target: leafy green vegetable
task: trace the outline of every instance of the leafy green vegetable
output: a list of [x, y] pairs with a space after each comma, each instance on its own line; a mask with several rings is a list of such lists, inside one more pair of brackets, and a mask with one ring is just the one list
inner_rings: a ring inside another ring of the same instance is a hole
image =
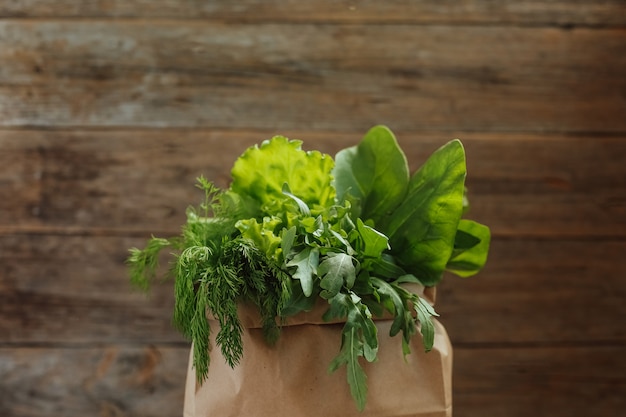
[[204, 191], [204, 199], [197, 208], [189, 208], [181, 236], [167, 239], [152, 237], [144, 249], [131, 248], [128, 260], [131, 283], [147, 290], [157, 273], [159, 253], [167, 247], [175, 250], [173, 266], [168, 273], [175, 279], [174, 325], [194, 343], [193, 362], [198, 382], [206, 379], [209, 367], [209, 316], [219, 323], [216, 343], [229, 366], [236, 366], [244, 353], [238, 307], [242, 301], [257, 305], [267, 343], [274, 343], [280, 334], [280, 325], [286, 317], [310, 310], [320, 298], [329, 302], [323, 320], [344, 319], [340, 352], [329, 365], [329, 372], [344, 366], [352, 395], [360, 411], [366, 406], [367, 378], [360, 361], [374, 362], [378, 354], [378, 336], [375, 319], [387, 311], [392, 317], [391, 336], [401, 334], [403, 354], [410, 354], [409, 340], [420, 331], [425, 351], [432, 349], [435, 333], [432, 318], [438, 315], [426, 301], [408, 289], [409, 284], [436, 285], [445, 269], [461, 276], [469, 276], [480, 270], [486, 261], [490, 237], [488, 227], [461, 218], [468, 206], [465, 185], [465, 156], [461, 142], [455, 140], [442, 147], [410, 178], [406, 158], [390, 130], [378, 125], [368, 132], [361, 143], [338, 152], [335, 163], [329, 155], [301, 150], [301, 142], [278, 136], [246, 150], [234, 163], [230, 188], [221, 191], [203, 177], [198, 178], [198, 187]]
[[231, 172], [232, 177], [231, 190], [241, 195], [250, 196], [266, 207], [267, 212], [276, 211], [280, 213], [281, 207], [275, 204], [284, 200], [283, 186], [286, 182], [294, 194], [307, 204], [325, 206], [333, 203], [335, 195], [334, 189], [331, 185], [331, 178], [330, 173], [334, 165], [332, 157], [316, 151], [305, 152], [301, 148], [301, 141], [289, 141], [286, 137], [276, 136], [272, 140], [263, 142], [260, 147], [254, 146], [245, 151], [236, 161]]
[[339, 200], [344, 199], [351, 195], [360, 201], [361, 211], [356, 215], [364, 219], [379, 219], [393, 210], [403, 201], [406, 194], [409, 180], [409, 170], [407, 161], [392, 132], [384, 126], [376, 126], [367, 133], [359, 145], [339, 151], [336, 157], [336, 165], [333, 173], [335, 178], [334, 182]]
[[410, 180], [408, 194], [400, 206], [382, 220], [378, 226], [382, 232], [388, 234], [393, 252], [401, 266], [415, 274], [425, 285], [434, 285], [439, 282], [448, 260], [451, 256], [458, 224], [462, 214], [463, 207], [464, 181], [466, 173], [464, 151], [460, 141], [454, 140], [445, 145], [434, 153], [430, 157]]
[[446, 266], [447, 270], [456, 274], [462, 277], [469, 277], [479, 272], [486, 263], [490, 241], [490, 232], [489, 228], [479, 223], [465, 219], [461, 219], [458, 226], [453, 252]]
[[329, 252], [319, 266], [318, 273], [321, 277], [320, 285], [322, 289], [320, 296], [326, 299], [331, 298], [338, 294], [342, 287], [349, 289], [353, 286], [356, 277], [355, 268], [352, 261], [353, 258], [345, 253]]
[[348, 383], [353, 397], [359, 410], [363, 410], [366, 404], [367, 390], [366, 375], [359, 362], [359, 357], [364, 357], [368, 362], [372, 362], [376, 359], [378, 348], [377, 330], [368, 307], [361, 303], [361, 299], [352, 291], [347, 294], [339, 293], [330, 299], [330, 307], [324, 319], [347, 317], [346, 322], [342, 331], [342, 341], [340, 353], [335, 357], [329, 366], [329, 372], [334, 372], [342, 365], [346, 365]]
[[382, 254], [384, 250], [389, 249], [388, 237], [371, 227], [364, 224], [361, 219], [357, 219], [357, 230], [360, 236], [363, 245], [362, 250], [363, 257], [379, 258]]
[[300, 280], [303, 293], [306, 297], [310, 297], [313, 292], [313, 280], [315, 275], [317, 274], [319, 262], [319, 249], [315, 248], [307, 247], [296, 254], [286, 265], [288, 267], [294, 267], [297, 269], [291, 274], [294, 279]]

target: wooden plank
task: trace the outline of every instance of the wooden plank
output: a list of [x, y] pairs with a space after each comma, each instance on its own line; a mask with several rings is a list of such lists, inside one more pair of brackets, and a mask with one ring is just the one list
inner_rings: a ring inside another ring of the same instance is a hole
[[0, 17], [36, 17], [41, 18], [72, 17], [120, 18], [124, 17], [165, 18], [176, 18], [187, 19], [194, 18], [254, 22], [264, 21], [297, 22], [437, 23], [442, 22], [469, 24], [483, 23], [546, 24], [623, 25], [626, 21], [626, 9], [620, 0], [593, 2], [578, 0], [565, 0], [542, 2], [526, 0], [482, 1], [478, 0], [459, 2], [452, 4], [435, 0], [382, 2], [370, 0], [356, 2], [345, 0], [320, 0], [315, 3], [271, 0], [245, 0], [236, 2], [191, 0], [183, 2], [172, 0], [135, 0], [131, 1], [113, 0], [105, 2], [66, 0], [21, 0], [0, 4]]
[[[108, 131], [74, 131], [0, 130], [0, 233], [24, 232], [149, 234], [154, 233], [176, 234], [184, 220], [186, 206], [199, 203], [201, 196], [194, 186], [195, 178], [202, 174], [224, 188], [228, 186], [230, 167], [245, 148], [279, 133], [304, 140], [304, 149], [318, 149], [333, 155], [341, 148], [355, 145], [366, 131], [352, 133], [309, 132], [299, 131], [130, 130]], [[419, 131], [415, 132], [398, 131], [397, 135], [414, 171], [437, 148], [454, 137], [462, 138], [467, 154], [471, 217], [490, 226], [495, 236], [562, 237], [571, 238], [626, 237], [626, 136], [620, 135], [612, 137]]]
[[188, 348], [144, 346], [133, 347], [115, 345], [98, 348], [62, 348], [58, 349], [26, 348], [0, 348], [0, 414], [4, 416], [25, 417], [60, 415], [67, 417], [82, 416], [144, 416], [149, 417], [182, 415], [182, 409]]
[[[626, 318], [626, 284], [617, 267], [626, 251], [626, 241], [601, 242], [506, 240], [496, 239], [493, 243], [488, 265], [480, 275], [466, 280], [452, 276], [446, 277], [440, 287], [437, 308], [453, 342], [465, 346], [536, 344], [626, 343], [626, 330], [623, 325]], [[174, 301], [171, 283], [156, 286], [149, 299], [130, 288], [124, 262], [129, 247], [145, 245], [145, 239], [120, 237], [88, 236], [15, 235], [0, 237], [0, 334], [3, 342], [13, 345], [27, 343], [116, 343], [121, 341], [147, 343], [177, 343], [183, 340], [169, 324]]]
[[42, 187], [43, 157], [40, 146], [41, 142], [37, 140], [21, 144], [17, 136], [12, 136], [9, 140], [0, 133], [0, 172], [0, 218], [6, 219], [8, 223], [13, 222], [30, 223], [34, 220], [39, 223], [36, 219], [41, 215], [40, 208], [40, 197], [43, 191]]
[[[68, 417], [91, 415], [140, 416], [176, 416], [182, 414], [184, 383], [188, 354], [187, 348], [171, 348], [159, 346], [111, 346], [91, 348], [0, 348], [0, 412], [3, 416], [30, 417], [61, 415]], [[505, 415], [513, 417], [540, 416], [619, 416], [626, 405], [626, 380], [623, 373], [626, 355], [625, 347], [583, 347], [577, 348], [500, 349], [470, 349], [456, 348], [453, 384], [454, 415], [460, 417], [481, 417], [487, 415]], [[407, 392], [410, 396], [410, 387], [403, 387]]]
[[3, 20], [0, 24], [0, 115], [2, 126], [101, 126], [186, 127], [329, 130], [340, 131], [356, 130], [383, 121], [399, 130], [432, 129], [486, 131], [626, 131], [624, 96], [626, 89], [626, 32], [620, 29], [572, 29], [495, 26], [304, 24], [225, 24], [201, 21], [146, 21], [140, 20], [82, 21]]
[[565, 347], [527, 349], [455, 349], [453, 389], [454, 415], [460, 417], [506, 416], [514, 417], [543, 416], [571, 417], [576, 416], [620, 416], [626, 406], [626, 379], [624, 375], [626, 347], [622, 346], [590, 346], [577, 348]]
[[465, 279], [450, 275], [445, 277], [438, 289], [438, 311], [454, 343], [468, 343], [474, 345], [498, 343], [539, 345], [553, 343], [582, 343], [626, 341], [626, 307], [623, 302], [626, 292], [626, 285], [618, 266], [626, 250], [626, 241], [559, 241], [497, 240], [492, 242], [488, 263], [478, 276]]
[[183, 338], [172, 328], [171, 319], [173, 308], [173, 288], [171, 283], [156, 286], [148, 297], [131, 287], [124, 262], [130, 247], [141, 245], [144, 241], [137, 239], [96, 237], [92, 238], [53, 236], [3, 236], [1, 242], [0, 312], [0, 334], [2, 343], [79, 343], [140, 341], [161, 342], [182, 342]]

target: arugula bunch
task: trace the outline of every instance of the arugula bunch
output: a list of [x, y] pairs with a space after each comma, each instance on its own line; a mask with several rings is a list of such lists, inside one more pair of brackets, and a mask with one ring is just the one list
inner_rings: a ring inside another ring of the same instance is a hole
[[404, 354], [410, 354], [409, 341], [419, 330], [426, 352], [433, 347], [434, 329], [431, 318], [437, 315], [431, 305], [407, 288], [407, 284], [437, 285], [446, 269], [462, 277], [476, 274], [486, 262], [490, 238], [489, 227], [461, 218], [468, 207], [464, 183], [466, 171], [464, 150], [460, 141], [454, 139], [432, 154], [417, 172], [410, 176], [406, 158], [391, 131], [382, 125], [370, 130], [358, 145], [340, 151], [335, 158], [319, 152], [301, 150], [301, 142], [278, 136], [246, 150], [236, 161], [231, 171], [232, 181], [228, 189], [220, 190], [202, 176], [197, 185], [204, 191], [205, 198], [198, 208], [189, 208], [181, 236], [167, 239], [152, 237], [144, 249], [131, 248], [128, 260], [131, 282], [146, 290], [157, 273], [159, 252], [168, 247], [177, 250], [170, 274], [175, 280], [174, 323], [186, 337], [193, 341], [195, 374], [200, 382], [207, 378], [209, 363], [209, 314], [220, 323], [216, 343], [230, 366], [236, 366], [243, 354], [242, 327], [237, 314], [238, 304], [251, 301], [258, 308], [266, 340], [271, 344], [279, 337], [281, 324], [285, 318], [311, 309], [320, 298], [329, 302], [323, 320], [344, 319], [340, 352], [328, 367], [331, 372], [345, 365], [352, 395], [360, 411], [365, 407], [367, 392], [366, 376], [360, 360], [371, 362], [377, 359], [378, 337], [374, 319], [386, 313], [392, 316], [391, 337], [401, 333]]

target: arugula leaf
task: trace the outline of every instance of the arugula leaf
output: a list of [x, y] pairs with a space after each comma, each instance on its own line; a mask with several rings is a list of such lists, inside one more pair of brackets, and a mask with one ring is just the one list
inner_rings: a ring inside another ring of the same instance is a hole
[[399, 207], [390, 215], [383, 219], [378, 228], [389, 237], [393, 255], [398, 260], [402, 267], [416, 275], [424, 285], [432, 286], [439, 282], [448, 260], [451, 255], [458, 224], [463, 210], [464, 181], [466, 173], [464, 150], [460, 141], [454, 140], [435, 151], [410, 180], [408, 193]]
[[351, 255], [351, 256], [355, 254], [355, 251], [347, 240], [340, 233], [335, 231], [336, 230], [329, 229], [331, 235], [342, 245], [346, 248], [347, 255]]
[[367, 377], [359, 362], [359, 357], [362, 356], [369, 362], [376, 360], [378, 349], [378, 343], [377, 330], [368, 307], [362, 303], [359, 296], [351, 291], [347, 294], [339, 293], [329, 300], [330, 308], [324, 316], [325, 320], [341, 317], [347, 317], [342, 332], [342, 343], [340, 352], [331, 362], [329, 366], [329, 372], [334, 372], [342, 365], [346, 364], [347, 378], [352, 396], [360, 411], [365, 407], [367, 394]]
[[[300, 284], [293, 284], [291, 278], [286, 284], [289, 296], [286, 302], [279, 311], [279, 316], [282, 318], [289, 317], [304, 311], [309, 311], [316, 305], [316, 297], [308, 296], [305, 295]], [[314, 288], [312, 292], [316, 293], [314, 282]]]
[[402, 282], [413, 282], [412, 275], [406, 275], [401, 277], [395, 282], [389, 284], [401, 299], [403, 306], [411, 305], [416, 313], [417, 317], [414, 317], [408, 309], [404, 308], [401, 313], [404, 314], [404, 325], [402, 329], [403, 335], [403, 351], [405, 355], [410, 353], [409, 343], [410, 339], [416, 332], [416, 325], [419, 324], [423, 339], [423, 343], [425, 351], [430, 351], [434, 343], [434, 326], [432, 322], [432, 317], [438, 316], [433, 307], [420, 297], [399, 285]]
[[282, 232], [281, 242], [280, 245], [282, 250], [283, 256], [285, 260], [289, 257], [290, 253], [295, 241], [297, 230], [295, 226], [288, 229], [284, 228]]
[[431, 319], [434, 316], [438, 316], [434, 309], [423, 299], [417, 296], [414, 300], [413, 305], [420, 323], [421, 327], [420, 331], [423, 337], [423, 344], [427, 352], [431, 350], [434, 344], [434, 339], [435, 333], [434, 326]]
[[401, 331], [406, 329], [406, 318], [405, 314], [406, 308], [406, 302], [401, 297], [393, 286], [386, 282], [378, 278], [372, 277], [371, 281], [381, 299], [381, 303], [394, 317], [390, 331], [390, 336], [394, 336]]
[[476, 222], [469, 220], [461, 219], [459, 223], [457, 233], [455, 238], [454, 251], [446, 266], [447, 270], [461, 277], [468, 277], [473, 275], [480, 271], [486, 263], [490, 242], [490, 231], [488, 227]]
[[339, 355], [333, 359], [329, 366], [328, 371], [331, 373], [335, 371], [341, 366], [345, 364], [347, 373], [347, 380], [350, 387], [351, 394], [357, 405], [358, 410], [362, 411], [366, 405], [368, 388], [367, 385], [367, 377], [358, 359], [361, 355], [363, 350], [363, 343], [358, 337], [358, 332], [356, 327], [346, 323], [342, 335], [341, 349]]
[[386, 126], [376, 126], [369, 130], [361, 142], [356, 146], [345, 149], [337, 153], [335, 167], [333, 171], [334, 183], [339, 201], [350, 200], [349, 195], [360, 200], [361, 210], [355, 215], [364, 219], [372, 219], [376, 222], [382, 217], [392, 211], [404, 200], [407, 190], [409, 179], [409, 172], [407, 160], [392, 132]]
[[291, 261], [286, 264], [287, 267], [296, 267], [296, 271], [292, 273], [292, 277], [300, 281], [304, 295], [307, 297], [311, 296], [313, 289], [313, 278], [317, 273], [319, 258], [319, 251], [317, 248], [307, 247], [296, 254]]
[[324, 298], [329, 299], [338, 294], [344, 284], [348, 288], [352, 288], [356, 277], [356, 270], [353, 263], [353, 258], [345, 253], [329, 252], [324, 259], [319, 265], [318, 274], [321, 278], [320, 285], [323, 290], [319, 294]]

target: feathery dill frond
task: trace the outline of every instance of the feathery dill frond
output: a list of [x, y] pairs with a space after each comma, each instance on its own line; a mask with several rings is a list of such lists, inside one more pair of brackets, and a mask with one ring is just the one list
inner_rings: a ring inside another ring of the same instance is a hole
[[204, 191], [204, 201], [197, 207], [187, 208], [187, 221], [182, 229], [180, 237], [169, 239], [151, 239], [144, 250], [132, 249], [129, 265], [134, 267], [133, 279], [138, 285], [146, 288], [158, 265], [158, 255], [161, 249], [168, 246], [179, 251], [169, 274], [175, 277], [174, 289], [175, 299], [173, 322], [183, 335], [193, 342], [193, 363], [198, 381], [202, 382], [208, 376], [210, 344], [210, 319], [215, 319], [220, 326], [214, 339], [226, 361], [232, 368], [238, 364], [243, 354], [242, 327], [238, 314], [238, 304], [246, 299], [257, 306], [262, 320], [264, 337], [270, 344], [278, 339], [280, 329], [276, 319], [290, 295], [288, 282], [290, 276], [252, 242], [243, 238], [235, 226], [240, 217], [255, 212], [258, 208], [256, 203], [243, 202], [243, 197], [233, 193], [224, 193], [201, 176], [196, 186]]
[[175, 293], [175, 301], [173, 321], [177, 328], [187, 337], [193, 339], [194, 330], [193, 325], [194, 316], [197, 316], [198, 301], [196, 300], [199, 295], [196, 291], [199, 287], [201, 275], [209, 268], [209, 258], [213, 253], [212, 249], [206, 246], [192, 246], [187, 248], [177, 257], [174, 289]]
[[270, 259], [250, 241], [242, 238], [231, 241], [229, 247], [232, 259], [238, 259], [238, 263], [241, 267], [240, 274], [244, 280], [242, 298], [252, 301], [257, 307], [262, 320], [264, 338], [270, 344], [274, 344], [279, 337], [280, 329], [276, 321], [281, 309], [282, 279], [290, 279], [281, 268]]
[[207, 304], [206, 294], [208, 293], [207, 283], [200, 283], [197, 293], [195, 295], [193, 314], [189, 323], [190, 327], [189, 329], [190, 333], [189, 335], [193, 342], [194, 355], [193, 356], [193, 364], [196, 371], [196, 377], [197, 381], [202, 382], [207, 378], [210, 361], [210, 341], [209, 343], [210, 329], [206, 316]]
[[157, 238], [153, 236], [147, 243], [146, 247], [142, 250], [137, 248], [132, 248], [129, 250], [130, 254], [126, 261], [129, 271], [131, 284], [140, 289], [144, 290], [148, 290], [151, 282], [156, 276], [156, 272], [159, 266], [159, 255], [163, 249], [172, 245], [169, 239]]

